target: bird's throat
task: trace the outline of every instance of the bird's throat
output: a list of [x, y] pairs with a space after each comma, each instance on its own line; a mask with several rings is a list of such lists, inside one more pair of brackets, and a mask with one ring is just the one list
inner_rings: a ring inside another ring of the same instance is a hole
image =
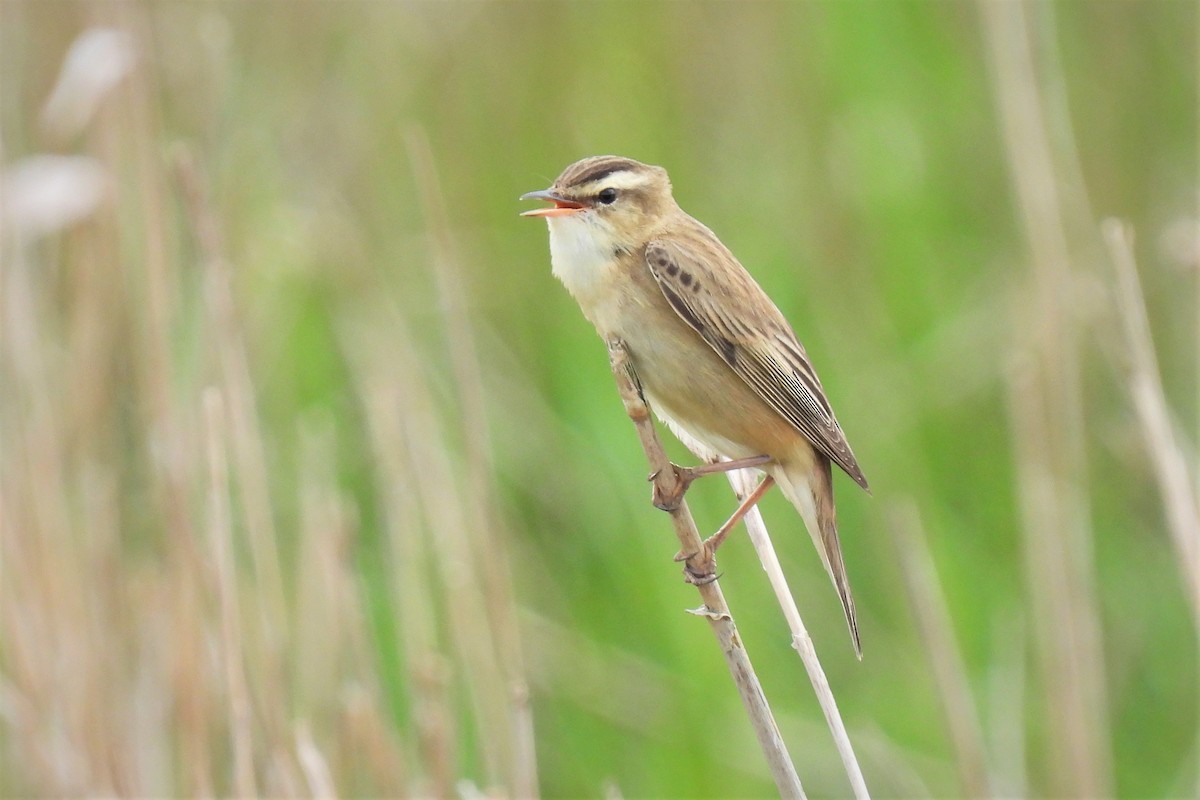
[[553, 274], [560, 280], [588, 314], [590, 305], [596, 302], [613, 280], [619, 244], [608, 224], [582, 215], [548, 219]]

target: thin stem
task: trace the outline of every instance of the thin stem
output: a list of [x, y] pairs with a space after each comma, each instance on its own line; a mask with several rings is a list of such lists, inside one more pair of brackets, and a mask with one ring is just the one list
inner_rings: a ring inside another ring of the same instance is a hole
[[[755, 505], [747, 510], [744, 519], [749, 536], [767, 576], [790, 630], [793, 646], [803, 663], [839, 754], [856, 800], [869, 800], [870, 796], [863, 775], [834, 695], [785, 577], [759, 508]], [[728, 477], [738, 499], [746, 498], [752, 491], [754, 476], [748, 471], [729, 472]]]
[[1164, 391], [1133, 251], [1133, 234], [1130, 226], [1115, 219], [1106, 219], [1102, 225], [1102, 232], [1116, 271], [1117, 290], [1113, 293], [1124, 328], [1129, 353], [1128, 384], [1160, 489], [1168, 530], [1171, 535], [1188, 588], [1194, 617], [1200, 630], [1200, 503], [1195, 495], [1196, 477], [1190, 467], [1183, 440], [1178, 434]]
[[980, 723], [960, 645], [956, 639], [948, 605], [926, 539], [916, 505], [912, 500], [906, 500], [892, 508], [891, 525], [896, 551], [910, 602], [932, 668], [933, 682], [941, 702], [950, 740], [956, 754], [955, 762], [964, 796], [978, 798], [996, 796], [991, 788], [986, 750]]
[[[695, 584], [705, 605], [697, 612], [708, 620], [718, 640], [781, 797], [804, 798], [804, 792], [799, 779], [717, 581]], [[623, 343], [617, 339], [609, 339], [608, 344], [611, 366], [626, 412], [634, 424], [651, 470], [657, 472], [654, 479], [657, 493], [669, 495], [676, 491], [678, 479], [657, 436], [633, 366]], [[702, 571], [706, 557], [706, 550], [686, 503], [682, 501], [669, 511], [682, 552], [695, 554], [687, 560], [687, 575], [693, 570]]]

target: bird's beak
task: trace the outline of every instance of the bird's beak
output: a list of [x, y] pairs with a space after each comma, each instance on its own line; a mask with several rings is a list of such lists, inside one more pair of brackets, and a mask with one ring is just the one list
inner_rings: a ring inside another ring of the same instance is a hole
[[551, 208], [540, 208], [522, 212], [521, 216], [536, 217], [561, 217], [578, 213], [585, 208], [583, 204], [562, 197], [550, 189], [529, 192], [521, 196], [520, 200], [537, 199], [552, 202], [556, 205]]

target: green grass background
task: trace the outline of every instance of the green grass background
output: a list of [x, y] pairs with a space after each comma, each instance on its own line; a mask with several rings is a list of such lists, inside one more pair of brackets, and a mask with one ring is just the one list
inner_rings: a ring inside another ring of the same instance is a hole
[[[207, 564], [202, 387], [221, 385], [199, 248], [171, 164], [182, 145], [194, 155], [220, 226], [262, 447], [288, 627], [274, 671], [253, 661], [261, 586], [247, 535], [244, 488], [232, 490], [233, 528], [259, 790], [287, 794], [272, 763], [296, 763], [290, 731], [302, 719], [341, 794], [425, 794], [439, 740], [457, 776], [484, 789], [513, 790], [485, 756], [488, 738], [505, 734], [478, 711], [479, 684], [454, 632], [453, 583], [429, 561], [404, 562], [389, 504], [411, 510], [431, 552], [448, 522], [382, 463], [390, 444], [371, 424], [363, 381], [388, 386], [456, 482], [443, 497], [473, 497], [500, 552], [520, 631], [521, 677], [530, 687], [540, 791], [548, 796], [762, 796], [774, 789], [708, 629], [683, 612], [697, 597], [679, 578], [668, 520], [650, 506], [643, 459], [614, 389], [603, 345], [550, 272], [544, 224], [518, 218], [520, 193], [546, 187], [565, 164], [586, 155], [615, 152], [668, 168], [679, 203], [722, 237], [783, 310], [808, 348], [875, 494], [836, 479], [842, 537], [860, 615], [865, 660], [854, 660], [836, 599], [795, 513], [776, 495], [763, 511], [875, 794], [950, 796], [962, 793], [925, 646], [903, 587], [889, 511], [907, 497], [918, 507], [985, 733], [997, 794], [1064, 792], [1052, 754], [1054, 696], [1042, 683], [1023, 548], [1009, 378], [1025, 344], [1033, 282], [979, 5], [962, 2], [493, 3], [3, 2], [0, 6], [0, 151], [7, 166], [35, 153], [92, 154], [110, 171], [110, 194], [96, 215], [24, 249], [28, 296], [5, 270], [9, 302], [32, 298], [45, 387], [23, 384], [16, 337], [4, 348], [5, 612], [0, 650], [0, 791], [9, 796], [82, 792], [191, 793], [204, 785], [234, 791], [220, 668], [212, 667], [203, 765], [182, 744], [180, 691], [138, 678], [180, 648], [138, 622], [142, 586], [172, 597], [170, 563], [183, 532], [155, 498], [163, 485], [142, 371], [155, 345], [165, 352], [164, 386], [191, 438], [183, 512]], [[1167, 400], [1193, 454], [1197, 427], [1197, 14], [1194, 2], [1097, 2], [1026, 5], [1078, 291], [1062, 298], [1061, 314], [1078, 320], [1082, 386], [1087, 498], [1110, 752], [1099, 763], [1119, 796], [1195, 795], [1198, 745], [1197, 632], [1124, 376], [1124, 352], [1097, 225], [1107, 215], [1131, 221]], [[722, 584], [810, 795], [848, 793], [825, 726], [749, 543], [739, 535], [721, 553]], [[38, 120], [70, 42], [91, 24], [129, 31], [139, 61], [80, 134], [52, 137]], [[91, 689], [57, 695], [34, 678], [77, 634], [53, 629], [56, 576], [76, 546], [75, 579], [107, 598], [94, 641], [61, 678]], [[421, 742], [430, 711], [397, 606], [402, 574], [426, 574], [430, 596], [406, 595], [430, 625], [449, 735]], [[362, 689], [387, 744], [377, 759], [345, 732], [353, 688]], [[359, 615], [323, 627], [329, 585], [313, 578], [332, 551]], [[733, 506], [727, 485], [709, 478], [688, 496], [702, 528], [715, 528]], [[154, 343], [146, 271], [156, 247], [168, 268], [166, 336]], [[64, 481], [39, 484], [33, 469], [43, 411]], [[89, 476], [99, 475], [113, 536], [89, 545]], [[202, 581], [192, 619], [199, 642], [216, 640], [217, 604]], [[466, 329], [480, 380], [472, 393], [452, 367]], [[323, 525], [313, 496], [334, 496], [344, 525]], [[160, 747], [132, 759], [141, 731], [158, 731]], [[68, 510], [61, 530], [38, 511], [47, 503]], [[33, 549], [51, 566], [20, 577]], [[470, 328], [454, 328], [456, 296]]]

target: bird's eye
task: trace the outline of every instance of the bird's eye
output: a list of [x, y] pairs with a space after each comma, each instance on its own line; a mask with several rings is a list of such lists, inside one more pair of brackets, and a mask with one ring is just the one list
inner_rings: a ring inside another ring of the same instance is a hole
[[597, 198], [599, 202], [606, 205], [611, 204], [617, 199], [617, 190], [611, 187], [603, 190], [598, 194]]

